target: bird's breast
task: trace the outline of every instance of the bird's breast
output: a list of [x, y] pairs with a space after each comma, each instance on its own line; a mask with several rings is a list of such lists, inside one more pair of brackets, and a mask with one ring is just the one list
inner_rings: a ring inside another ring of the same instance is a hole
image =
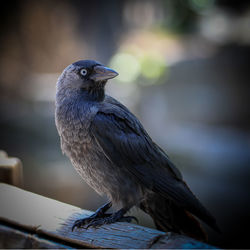
[[107, 194], [111, 200], [122, 202], [124, 205], [134, 203], [140, 199], [141, 195], [140, 187], [137, 183], [127, 172], [127, 171], [112, 163], [112, 162], [106, 155], [103, 150], [90, 132], [91, 123], [98, 110], [97, 108], [86, 105], [82, 106], [71, 104], [67, 106], [59, 106], [56, 110], [56, 124], [60, 137], [62, 150], [68, 157], [74, 167], [84, 180], [95, 190], [100, 194]]

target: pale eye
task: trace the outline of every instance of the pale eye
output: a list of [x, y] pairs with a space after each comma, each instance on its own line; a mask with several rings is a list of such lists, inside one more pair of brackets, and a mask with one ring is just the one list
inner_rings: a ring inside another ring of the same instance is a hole
[[80, 74], [84, 76], [86, 76], [88, 72], [87, 69], [84, 68], [80, 70]]

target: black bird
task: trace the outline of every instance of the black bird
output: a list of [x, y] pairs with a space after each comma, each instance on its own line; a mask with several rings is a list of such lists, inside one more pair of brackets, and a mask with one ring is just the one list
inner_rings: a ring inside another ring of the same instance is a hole
[[[57, 81], [56, 106], [56, 124], [61, 141], [62, 151], [68, 156], [76, 170], [87, 183], [97, 192], [102, 195], [107, 195], [110, 201], [99, 209], [90, 217], [77, 220], [71, 229], [91, 226], [95, 227], [120, 221], [130, 221], [136, 217], [124, 215], [134, 206], [138, 207], [151, 216], [157, 228], [164, 231], [170, 231], [183, 234], [205, 241], [207, 235], [194, 215], [218, 232], [216, 221], [195, 196], [184, 181], [181, 174], [171, 161], [165, 152], [152, 140], [136, 117], [123, 105], [115, 99], [105, 94], [105, 85], [108, 79], [114, 78], [118, 73], [95, 61], [89, 60], [82, 60], [69, 65], [63, 72]], [[111, 215], [105, 212], [111, 207], [113, 203], [120, 205], [121, 209]]]

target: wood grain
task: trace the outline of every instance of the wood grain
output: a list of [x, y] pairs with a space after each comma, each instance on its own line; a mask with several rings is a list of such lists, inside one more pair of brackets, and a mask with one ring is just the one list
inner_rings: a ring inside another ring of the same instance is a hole
[[[212, 248], [211, 246], [197, 241], [188, 237], [167, 233], [133, 224], [129, 223], [116, 223], [109, 225], [105, 225], [96, 229], [92, 228], [86, 229], [75, 229], [73, 233], [71, 229], [73, 222], [77, 219], [90, 215], [90, 211], [85, 210], [51, 199], [5, 184], [0, 184], [0, 221], [7, 223], [10, 228], [13, 224], [13, 228], [17, 227], [28, 233], [32, 232], [37, 237], [48, 237], [55, 242], [63, 242], [63, 245], [69, 245], [73, 244], [82, 248], [171, 248]], [[14, 234], [18, 234], [15, 230]]]
[[62, 249], [69, 248], [69, 246], [68, 246], [42, 238], [35, 234], [24, 232], [20, 230], [9, 227], [4, 225], [0, 225], [0, 247], [1, 249], [5, 248], [29, 248], [27, 249], [36, 248], [47, 248], [52, 249], [50, 248]]

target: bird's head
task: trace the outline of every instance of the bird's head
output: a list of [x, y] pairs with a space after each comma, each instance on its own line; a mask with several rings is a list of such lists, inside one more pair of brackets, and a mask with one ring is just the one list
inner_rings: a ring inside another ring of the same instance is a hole
[[104, 88], [107, 81], [108, 80], [117, 76], [118, 73], [111, 69], [102, 65], [101, 63], [91, 60], [81, 60], [76, 62], [75, 62], [65, 68], [63, 72], [59, 78], [57, 84], [57, 90], [63, 90], [67, 92], [81, 92], [90, 97], [101, 99], [102, 97], [99, 95], [104, 95]]

